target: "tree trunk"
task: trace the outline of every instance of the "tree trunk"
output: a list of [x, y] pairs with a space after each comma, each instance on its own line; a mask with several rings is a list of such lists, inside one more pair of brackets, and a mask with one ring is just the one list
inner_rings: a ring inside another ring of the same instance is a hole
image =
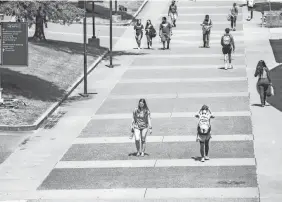
[[33, 38], [34, 40], [38, 42], [41, 41], [46, 41], [45, 35], [44, 32], [44, 19], [41, 15], [37, 15], [36, 18], [35, 28], [35, 32]]

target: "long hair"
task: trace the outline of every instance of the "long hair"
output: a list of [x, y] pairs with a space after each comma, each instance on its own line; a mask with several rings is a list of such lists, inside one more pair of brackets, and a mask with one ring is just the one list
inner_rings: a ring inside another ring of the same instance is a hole
[[267, 68], [266, 64], [264, 60], [260, 60], [258, 63], [256, 68], [256, 72], [261, 75], [262, 74], [264, 69], [267, 69], [268, 71], [268, 66]]
[[210, 112], [210, 110], [208, 106], [207, 105], [203, 105], [200, 110], [199, 113], [205, 110], [209, 112]]
[[147, 111], [148, 113], [149, 109], [145, 99], [143, 98], [141, 98], [138, 103], [138, 111], [141, 111], [140, 104], [140, 102], [143, 102], [144, 104], [143, 110], [144, 108], [146, 113]]
[[147, 20], [146, 27], [146, 29], [149, 25], [149, 23], [150, 21], [150, 25], [151, 23], [152, 25], [151, 20]]

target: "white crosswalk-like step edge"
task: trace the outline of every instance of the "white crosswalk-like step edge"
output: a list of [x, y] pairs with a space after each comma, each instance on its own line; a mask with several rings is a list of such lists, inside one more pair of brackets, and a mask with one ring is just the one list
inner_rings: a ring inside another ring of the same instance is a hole
[[[181, 199], [195, 199], [199, 198], [220, 199], [226, 198], [227, 199], [237, 199], [252, 198], [257, 199], [259, 196], [258, 187], [245, 187], [243, 188], [137, 188], [115, 189], [96, 189], [64, 190], [43, 190], [21, 193], [17, 197], [27, 198], [31, 200], [37, 200], [35, 199], [46, 200], [59, 200], [65, 199], [69, 200], [98, 199], [137, 199], [141, 200], [148, 199], [166, 199], [170, 198]], [[20, 202], [24, 202], [27, 200], [21, 200]]]
[[[152, 113], [152, 118], [194, 118], [194, 117], [197, 112], [175, 112], [171, 113]], [[101, 114], [97, 115], [97, 114], [92, 117], [92, 119], [100, 120], [111, 119], [130, 119], [132, 118], [132, 114], [130, 113], [126, 113], [128, 114]], [[251, 116], [251, 112], [249, 111], [234, 111], [230, 112], [213, 112], [214, 115], [218, 117], [219, 116], [225, 116], [223, 117], [229, 116], [233, 116], [231, 117], [238, 116]]]
[[[88, 138], [90, 137], [84, 138], [76, 138], [73, 144], [106, 144], [127, 143], [131, 143], [135, 141], [127, 136], [123, 136], [125, 137], [94, 137]], [[161, 142], [165, 143], [174, 142], [195, 142], [196, 138], [196, 136], [147, 136], [146, 141], [146, 142], [150, 143], [151, 142]], [[252, 141], [253, 139], [253, 135], [212, 135], [212, 137], [211, 141]]]
[[56, 164], [55, 169], [84, 169], [89, 168], [87, 169], [96, 168], [136, 168], [169, 167], [197, 167], [232, 166], [256, 166], [255, 158], [216, 158], [203, 162], [193, 159], [162, 159], [140, 160], [115, 160], [93, 161], [61, 161]]

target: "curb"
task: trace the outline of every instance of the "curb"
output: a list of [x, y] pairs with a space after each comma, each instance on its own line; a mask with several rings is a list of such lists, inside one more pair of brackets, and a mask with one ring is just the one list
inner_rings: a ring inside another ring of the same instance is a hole
[[[65, 94], [61, 100], [51, 105], [32, 125], [16, 126], [14, 126], [0, 125], [0, 131], [28, 131], [37, 130], [44, 121], [60, 106], [62, 102], [64, 102], [77, 86], [82, 82], [84, 77], [84, 73], [82, 73], [78, 79], [66, 90], [67, 93]], [[102, 55], [101, 55], [88, 67], [87, 71], [87, 75], [92, 72], [95, 68], [107, 54], [108, 54], [109, 50], [105, 50], [107, 51], [104, 51]]]
[[[127, 21], [128, 22], [122, 23], [112, 23], [114, 27], [115, 26], [128, 26], [132, 23], [142, 10], [148, 2], [150, 0], [144, 0], [144, 1], [137, 11], [134, 13], [136, 14], [134, 14], [132, 19]], [[96, 22], [96, 25], [110, 25], [110, 23], [106, 23], [98, 24]], [[78, 22], [80, 23], [72, 23], [75, 24], [82, 24], [82, 22]], [[85, 23], [88, 24], [92, 25], [92, 23]]]

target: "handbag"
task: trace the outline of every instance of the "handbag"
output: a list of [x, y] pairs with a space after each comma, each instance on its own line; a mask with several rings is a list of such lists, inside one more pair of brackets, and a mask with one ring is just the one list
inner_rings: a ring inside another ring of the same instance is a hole
[[267, 89], [266, 95], [269, 97], [272, 96], [274, 96], [275, 92], [274, 93], [274, 89], [272, 85], [269, 85]]
[[231, 14], [228, 14], [227, 19], [229, 21], [231, 21]]

